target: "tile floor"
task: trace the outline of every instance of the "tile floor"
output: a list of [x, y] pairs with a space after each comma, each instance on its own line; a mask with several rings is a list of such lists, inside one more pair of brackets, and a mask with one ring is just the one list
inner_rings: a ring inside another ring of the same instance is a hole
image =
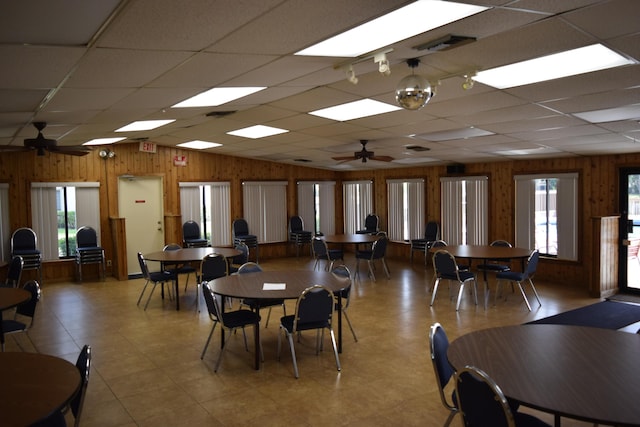
[[[281, 361], [276, 360], [277, 327], [281, 309], [275, 308], [269, 325], [262, 333], [265, 360], [261, 370], [253, 370], [253, 348], [246, 353], [240, 333], [232, 337], [218, 373], [212, 372], [220, 345], [217, 332], [203, 362], [199, 356], [211, 326], [207, 313], [196, 313], [194, 278], [190, 278], [189, 290], [181, 298], [181, 312], [168, 300], [162, 301], [158, 291], [153, 297], [146, 312], [135, 304], [144, 282], [140, 279], [119, 282], [114, 279], [82, 283], [45, 283], [36, 322], [30, 334], [33, 346], [25, 336], [16, 337], [26, 351], [37, 351], [62, 357], [74, 362], [83, 343], [93, 347], [93, 365], [82, 422], [83, 426], [241, 426], [249, 425], [274, 426], [294, 425], [299, 426], [441, 426], [448, 412], [441, 406], [428, 353], [428, 328], [435, 321], [442, 323], [451, 340], [472, 330], [507, 324], [518, 324], [596, 302], [585, 290], [566, 284], [536, 283], [544, 306], [533, 303], [534, 311], [529, 313], [517, 293], [486, 310], [465, 297], [457, 314], [448, 298], [446, 286], [441, 287], [433, 307], [429, 308], [431, 269], [424, 269], [420, 262], [390, 261], [391, 279], [379, 278], [376, 283], [365, 277], [356, 283], [349, 313], [359, 340], [355, 343], [345, 323], [342, 372], [337, 372], [331, 351], [326, 350], [316, 357], [311, 333], [296, 346], [301, 378], [294, 379], [290, 355], [285, 347]], [[309, 257], [261, 261], [264, 269], [311, 269], [313, 264]], [[12, 336], [7, 341], [7, 351], [20, 351]], [[564, 427], [588, 425], [563, 419]], [[355, 271], [355, 259], [347, 257], [346, 263]], [[551, 416], [537, 413], [551, 423]], [[286, 303], [293, 312], [294, 300]], [[462, 425], [457, 416], [452, 425]]]

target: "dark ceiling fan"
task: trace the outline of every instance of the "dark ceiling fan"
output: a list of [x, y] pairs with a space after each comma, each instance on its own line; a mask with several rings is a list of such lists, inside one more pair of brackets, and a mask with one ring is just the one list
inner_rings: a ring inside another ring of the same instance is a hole
[[46, 151], [63, 154], [78, 156], [83, 156], [92, 151], [91, 148], [84, 146], [59, 146], [56, 140], [45, 138], [41, 131], [46, 127], [46, 122], [33, 122], [34, 127], [38, 130], [38, 134], [36, 138], [29, 138], [25, 139], [22, 147], [18, 146], [0, 146], [0, 151], [25, 151], [36, 150], [38, 156], [44, 156]]
[[366, 145], [369, 140], [359, 140], [362, 145], [362, 150], [354, 152], [353, 156], [341, 157], [333, 157], [334, 160], [341, 161], [345, 161], [356, 160], [361, 159], [364, 164], [369, 160], [381, 161], [386, 162], [390, 162], [394, 160], [391, 156], [375, 156], [374, 152], [366, 150]]

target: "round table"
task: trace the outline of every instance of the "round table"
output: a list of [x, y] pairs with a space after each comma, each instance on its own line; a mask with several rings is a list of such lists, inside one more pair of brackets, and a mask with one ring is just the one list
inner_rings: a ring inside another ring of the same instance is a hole
[[[149, 253], [144, 255], [145, 259], [171, 265], [178, 265], [193, 262], [200, 262], [206, 256], [210, 254], [218, 254], [227, 258], [231, 258], [243, 253], [237, 249], [230, 247], [196, 247], [194, 248], [183, 248], [175, 250], [158, 251]], [[179, 286], [176, 274], [175, 288], [176, 296], [176, 310], [179, 310]]]
[[[270, 299], [297, 299], [305, 289], [316, 284], [320, 284], [325, 286], [337, 295], [339, 304], [341, 304], [339, 292], [350, 284], [350, 279], [340, 277], [325, 271], [267, 271], [252, 273], [236, 274], [219, 278], [209, 282], [209, 286], [214, 293], [233, 298]], [[341, 311], [338, 309], [338, 348], [341, 353], [342, 347], [342, 320]], [[284, 289], [268, 290], [264, 289], [264, 284], [284, 284]], [[260, 362], [259, 352], [255, 351], [255, 368], [259, 370]], [[255, 349], [259, 348], [259, 327], [258, 332], [255, 336]]]
[[5, 352], [0, 354], [0, 412], [3, 426], [26, 426], [43, 419], [60, 410], [73, 398], [80, 388], [81, 384], [81, 376], [75, 365], [65, 360], [45, 354], [18, 352]]
[[31, 297], [31, 293], [28, 291], [21, 288], [0, 288], [0, 321], [1, 319], [1, 311], [11, 308], [28, 301]]
[[451, 343], [448, 352], [448, 360], [456, 368], [472, 365], [484, 370], [502, 389], [506, 396], [527, 406], [555, 414], [557, 425], [561, 416], [573, 418], [593, 423], [622, 426], [640, 426], [640, 406], [636, 403], [640, 392], [640, 370], [637, 365], [640, 358], [640, 336], [625, 332], [589, 327], [544, 324], [509, 326], [480, 330], [462, 336]]

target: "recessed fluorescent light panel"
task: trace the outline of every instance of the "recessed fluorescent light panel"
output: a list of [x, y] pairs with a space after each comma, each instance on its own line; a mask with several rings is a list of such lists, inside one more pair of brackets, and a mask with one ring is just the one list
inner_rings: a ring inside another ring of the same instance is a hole
[[494, 133], [486, 130], [474, 127], [470, 127], [466, 128], [458, 129], [453, 130], [420, 134], [414, 136], [424, 140], [436, 142], [443, 141], [465, 139], [484, 136], [494, 135]]
[[473, 79], [479, 82], [499, 89], [503, 89], [581, 74], [635, 63], [635, 61], [624, 57], [601, 44], [596, 44], [584, 47], [545, 56], [479, 72]]
[[175, 121], [175, 119], [170, 119], [168, 120], [154, 120], [136, 121], [129, 124], [116, 130], [115, 132], [124, 132], [135, 131], [152, 130]]
[[210, 142], [199, 140], [194, 140], [188, 142], [177, 144], [177, 146], [186, 148], [197, 149], [204, 149], [216, 147], [223, 145], [219, 143]]
[[614, 108], [574, 113], [572, 114], [575, 116], [592, 123], [600, 123], [624, 120], [631, 120], [640, 117], [640, 103], [623, 107]]
[[288, 130], [262, 125], [253, 126], [229, 132], [226, 133], [230, 135], [238, 136], [255, 139], [271, 136], [284, 133], [289, 132]]
[[267, 87], [224, 87], [220, 88], [214, 88], [201, 93], [172, 106], [172, 108], [203, 107], [218, 106], [246, 96], [265, 89]]
[[402, 109], [397, 106], [370, 99], [363, 99], [361, 100], [309, 112], [309, 114], [321, 117], [338, 121], [346, 121], [399, 110]]
[[302, 50], [295, 55], [338, 57], [355, 57], [428, 31], [486, 10], [486, 7], [436, 0], [419, 0], [406, 6]]
[[127, 139], [124, 137], [115, 137], [111, 138], [99, 138], [90, 140], [82, 144], [83, 145], [103, 145], [112, 144], [122, 140]]

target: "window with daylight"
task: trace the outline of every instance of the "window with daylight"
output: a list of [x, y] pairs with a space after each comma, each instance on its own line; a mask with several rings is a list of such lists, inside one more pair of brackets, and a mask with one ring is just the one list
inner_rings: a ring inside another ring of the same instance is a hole
[[305, 229], [317, 233], [322, 233], [326, 235], [330, 235], [335, 234], [335, 181], [312, 182], [308, 181], [301, 181], [297, 183], [298, 207], [298, 214], [303, 220]]
[[470, 176], [468, 177], [441, 177], [441, 231], [442, 239], [451, 245], [460, 245], [464, 244], [475, 245], [488, 245], [488, 176]]
[[424, 236], [425, 221], [425, 214], [424, 179], [397, 180], [387, 180], [388, 200], [388, 236], [391, 241], [397, 241], [404, 242], [414, 239], [420, 238]]
[[53, 183], [35, 182], [31, 184], [32, 228], [37, 235], [38, 248], [41, 252], [43, 260], [50, 260], [74, 257], [76, 248], [76, 230], [84, 225], [94, 228], [100, 244], [100, 217], [99, 182], [65, 183]]
[[345, 181], [343, 184], [343, 198], [344, 220], [344, 234], [354, 234], [358, 230], [365, 228], [364, 224], [366, 216], [373, 212], [373, 185], [372, 181]]
[[231, 229], [230, 182], [179, 182], [182, 223], [192, 220], [198, 223], [203, 238], [207, 239], [214, 246], [227, 246], [232, 244]]
[[288, 240], [287, 197], [286, 191], [287, 187], [287, 181], [271, 181], [257, 182], [247, 181], [243, 183], [243, 212], [244, 218], [247, 222], [250, 233], [257, 236], [259, 243], [268, 243], [283, 242]]
[[10, 248], [11, 232], [9, 218], [9, 194], [8, 196], [9, 186], [7, 183], [0, 183], [0, 260], [10, 261]]
[[515, 242], [518, 247], [538, 249], [541, 255], [567, 260], [577, 260], [578, 234], [578, 173], [568, 173], [567, 174], [523, 175], [515, 176]]

